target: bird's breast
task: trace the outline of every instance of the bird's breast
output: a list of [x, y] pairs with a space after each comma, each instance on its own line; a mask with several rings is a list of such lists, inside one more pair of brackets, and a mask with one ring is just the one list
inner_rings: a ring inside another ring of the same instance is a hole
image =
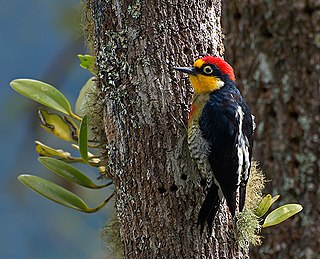
[[196, 125], [199, 125], [199, 120], [201, 116], [202, 112], [203, 109], [210, 97], [210, 93], [204, 93], [202, 94], [195, 94], [192, 99], [192, 103], [189, 114], [188, 122], [188, 126], [189, 130], [192, 126]]
[[203, 178], [207, 179], [211, 181], [210, 175], [211, 169], [208, 159], [208, 155], [210, 147], [209, 146], [209, 142], [205, 139], [204, 138], [201, 130], [199, 125], [194, 125], [188, 128], [188, 145], [190, 152], [191, 157], [195, 160]]
[[199, 168], [202, 173], [208, 173], [210, 170], [210, 166], [207, 158], [209, 149], [209, 145], [208, 140], [204, 139], [203, 134], [200, 127], [199, 122], [204, 107], [210, 97], [209, 93], [204, 94], [195, 94], [192, 99], [192, 104], [190, 110], [188, 122], [188, 144], [191, 156], [196, 160]]

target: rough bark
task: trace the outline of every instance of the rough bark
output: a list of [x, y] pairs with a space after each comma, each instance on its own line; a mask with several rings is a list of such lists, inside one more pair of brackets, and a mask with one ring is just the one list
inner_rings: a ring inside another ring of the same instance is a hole
[[151, 1], [91, 0], [90, 5], [95, 23], [95, 43], [98, 71], [98, 85], [104, 96], [104, 120], [108, 166], [114, 182], [116, 197], [116, 208], [121, 227], [120, 232], [126, 258], [221, 258], [244, 257], [248, 250], [240, 250], [234, 239], [232, 221], [224, 208], [216, 219], [212, 238], [206, 232], [201, 236], [196, 222], [199, 209], [205, 195], [200, 183], [199, 173], [189, 154], [186, 143], [186, 125], [191, 88], [187, 80], [184, 80], [172, 70], [172, 66], [192, 64], [195, 59], [204, 53], [208, 54], [223, 55], [223, 50], [220, 20], [221, 10], [220, 1], [195, 1], [185, 0]]
[[276, 227], [261, 231], [265, 238], [261, 248], [254, 249], [252, 258], [318, 258], [320, 253], [319, 204], [320, 140], [319, 132], [320, 124], [320, 101], [319, 97], [320, 89], [320, 5], [319, 1], [265, 1], [261, 0], [247, 1], [226, 1], [224, 5], [223, 26], [225, 35], [226, 57], [236, 68], [239, 85], [242, 85], [244, 96], [251, 106], [253, 112], [256, 116], [257, 127], [255, 140], [254, 158], [260, 161], [263, 170], [271, 181], [268, 185], [268, 191], [273, 193], [282, 195], [281, 203], [301, 203], [304, 207], [303, 212], [290, 220]]

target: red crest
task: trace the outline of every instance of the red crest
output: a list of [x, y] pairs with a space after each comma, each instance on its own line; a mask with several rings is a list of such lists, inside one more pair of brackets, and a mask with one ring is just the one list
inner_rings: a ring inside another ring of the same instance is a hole
[[207, 56], [200, 59], [206, 63], [212, 64], [217, 66], [220, 70], [223, 73], [229, 75], [230, 79], [234, 81], [235, 81], [235, 77], [233, 68], [225, 61], [222, 58], [213, 56]]

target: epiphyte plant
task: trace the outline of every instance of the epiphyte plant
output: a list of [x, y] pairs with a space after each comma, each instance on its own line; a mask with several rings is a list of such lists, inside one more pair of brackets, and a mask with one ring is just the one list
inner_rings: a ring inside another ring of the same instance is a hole
[[[77, 115], [71, 108], [70, 101], [57, 89], [51, 85], [37, 80], [29, 79], [17, 79], [10, 83], [11, 87], [17, 92], [24, 96], [37, 102], [55, 111], [56, 112], [48, 112], [45, 108], [40, 108], [38, 114], [40, 118], [42, 128], [57, 137], [71, 143], [71, 146], [79, 151], [80, 157], [73, 157], [70, 153], [63, 150], [50, 147], [44, 144], [39, 141], [35, 141], [37, 153], [40, 155], [39, 162], [51, 171], [69, 181], [89, 189], [100, 189], [112, 185], [112, 181], [99, 185], [95, 184], [88, 176], [76, 167], [70, 164], [75, 163], [85, 163], [100, 170], [100, 174], [106, 177], [105, 168], [102, 164], [100, 156], [96, 156], [89, 152], [88, 147], [93, 148], [98, 148], [88, 138], [88, 115]], [[18, 176], [19, 181], [37, 193], [51, 200], [64, 206], [88, 213], [96, 212], [105, 206], [113, 196], [113, 193], [100, 204], [96, 207], [90, 208], [80, 197], [66, 189], [48, 180], [34, 175], [23, 174]], [[78, 56], [81, 61], [80, 66], [95, 74], [94, 67], [94, 58], [89, 55], [79, 55]], [[83, 107], [86, 103], [84, 90], [80, 92], [77, 103], [79, 113], [83, 113]], [[94, 86], [93, 77], [91, 77], [83, 88], [87, 89]]]

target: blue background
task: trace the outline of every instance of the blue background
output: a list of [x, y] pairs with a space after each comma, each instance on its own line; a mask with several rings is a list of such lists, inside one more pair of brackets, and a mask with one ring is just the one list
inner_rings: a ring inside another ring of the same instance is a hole
[[[72, 18], [70, 14], [75, 6], [80, 4], [78, 0], [14, 0], [8, 1], [0, 0], [0, 45], [1, 49], [0, 74], [0, 108], [1, 124], [0, 131], [1, 143], [0, 154], [1, 164], [0, 213], [1, 221], [0, 244], [0, 258], [79, 258], [107, 258], [108, 251], [105, 249], [99, 233], [112, 209], [109, 207], [95, 214], [86, 214], [63, 207], [45, 199], [26, 188], [17, 180], [17, 176], [24, 173], [33, 174], [49, 179], [64, 185], [62, 180], [48, 171], [37, 162], [37, 155], [34, 148], [34, 139], [57, 148], [71, 149], [62, 142], [52, 138], [40, 128], [37, 113], [38, 104], [21, 96], [12, 90], [9, 85], [10, 81], [17, 78], [32, 78], [48, 82], [61, 90], [74, 106], [79, 90], [91, 75], [79, 66], [78, 53], [84, 54], [87, 52], [77, 31], [66, 18]], [[86, 201], [92, 208], [101, 202], [108, 194], [110, 190], [88, 191], [80, 187], [68, 186]], [[85, 167], [92, 179], [97, 178], [97, 173]]]

